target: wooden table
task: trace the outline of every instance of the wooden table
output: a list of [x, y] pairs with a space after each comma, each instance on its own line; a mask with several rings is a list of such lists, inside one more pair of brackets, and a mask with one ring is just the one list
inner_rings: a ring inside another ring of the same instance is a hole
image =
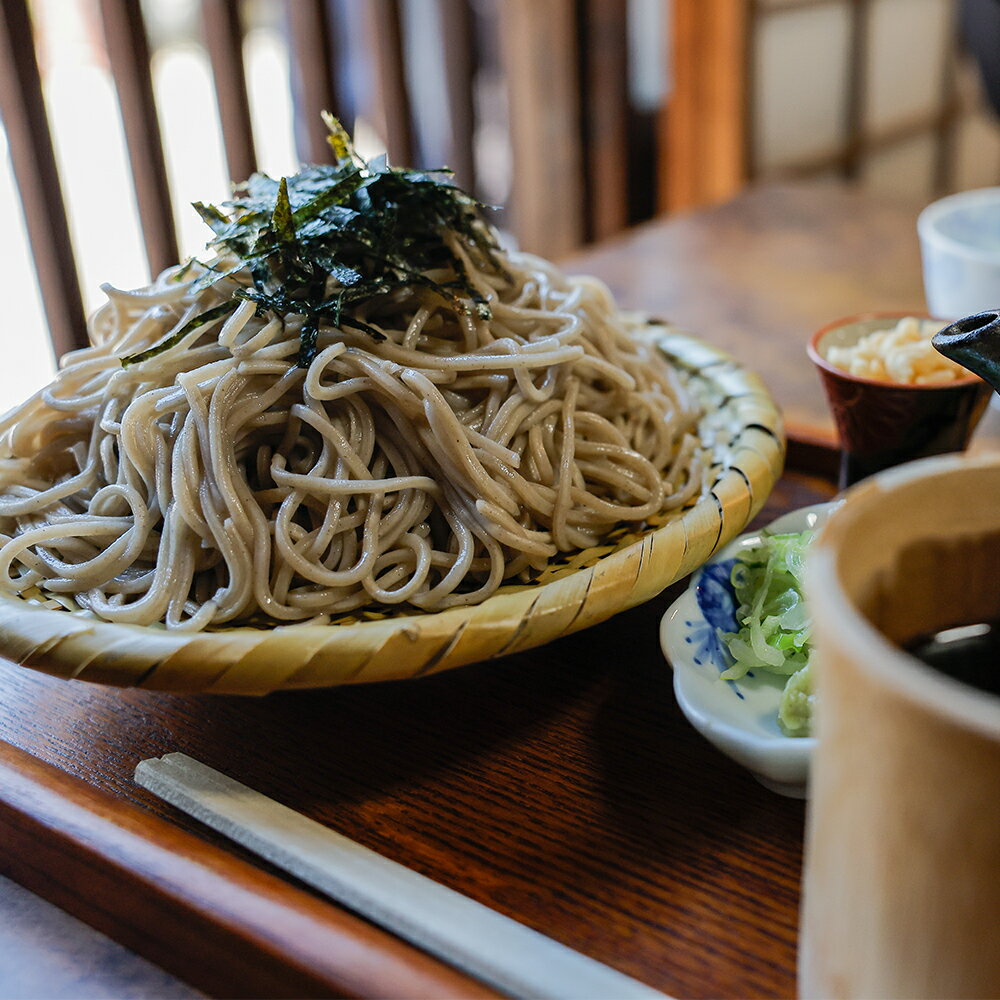
[[[658, 620], [683, 583], [648, 604], [538, 650], [411, 683], [277, 695], [258, 700], [114, 690], [56, 679], [0, 662], [0, 840], [0, 870], [210, 994], [254, 995], [472, 996], [487, 992], [467, 978], [275, 874], [134, 785], [131, 774], [138, 759], [182, 750], [376, 850], [641, 980], [679, 996], [793, 996], [804, 804], [772, 794], [700, 738], [680, 715], [657, 641]], [[624, 305], [658, 312], [731, 351], [760, 373], [806, 438], [830, 442], [830, 422], [802, 347], [810, 330], [835, 316], [871, 308], [918, 308], [923, 300], [913, 226], [918, 206], [892, 206], [832, 186], [754, 190], [725, 207], [648, 225], [574, 259], [570, 267], [605, 277]], [[760, 520], [833, 494], [829, 479], [799, 467], [782, 478]], [[801, 447], [791, 457], [828, 472], [830, 453]]]

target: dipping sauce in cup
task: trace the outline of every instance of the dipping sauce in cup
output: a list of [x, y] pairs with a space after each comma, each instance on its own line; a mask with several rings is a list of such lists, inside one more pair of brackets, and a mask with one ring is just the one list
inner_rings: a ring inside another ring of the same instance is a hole
[[806, 350], [821, 376], [837, 429], [842, 449], [840, 479], [842, 488], [881, 470], [916, 458], [964, 450], [988, 403], [991, 389], [982, 379], [939, 354], [931, 345], [931, 336], [948, 322], [907, 313], [853, 315], [825, 326], [813, 335]]
[[1000, 950], [996, 947], [1000, 913], [1000, 820], [995, 805], [1000, 779], [1000, 661], [981, 671], [979, 644], [1000, 616], [1000, 460], [996, 455], [934, 457], [882, 472], [853, 488], [824, 524], [811, 547], [805, 569], [805, 593], [813, 623], [817, 739], [811, 768], [799, 961], [799, 997], [1000, 997]]

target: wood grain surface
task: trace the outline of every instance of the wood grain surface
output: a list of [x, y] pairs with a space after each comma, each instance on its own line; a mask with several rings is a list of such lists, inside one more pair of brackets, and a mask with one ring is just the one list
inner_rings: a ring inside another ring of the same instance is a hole
[[[190, 866], [212, 854], [236, 886], [259, 885], [263, 904], [316, 909], [314, 926], [354, 943], [360, 956], [376, 952], [430, 977], [427, 957], [400, 955], [404, 946], [264, 872], [192, 821], [151, 797], [131, 781], [135, 764], [143, 758], [181, 750], [403, 864], [643, 981], [679, 996], [793, 995], [803, 804], [771, 793], [699, 737], [682, 717], [672, 697], [670, 673], [657, 646], [657, 622], [678, 588], [660, 598], [544, 648], [414, 682], [248, 698], [157, 693], [68, 682], [6, 663], [0, 664], [0, 738], [29, 754], [0, 781], [4, 836], [19, 830], [16, 850], [3, 852], [0, 870], [113, 934], [184, 980], [217, 995], [239, 993], [254, 912], [241, 920]], [[289, 979], [262, 979], [257, 995], [316, 993], [316, 976], [353, 995], [389, 995], [370, 965], [358, 976], [356, 959], [328, 960], [322, 970], [302, 959], [301, 923], [276, 919], [269, 926], [273, 954], [285, 954]], [[759, 520], [831, 494], [824, 479], [790, 474], [782, 479]], [[109, 833], [79, 866], [86, 814], [100, 818], [111, 806], [122, 843]], [[192, 929], [170, 917], [188, 908]], [[73, 812], [59, 819], [59, 799]]]

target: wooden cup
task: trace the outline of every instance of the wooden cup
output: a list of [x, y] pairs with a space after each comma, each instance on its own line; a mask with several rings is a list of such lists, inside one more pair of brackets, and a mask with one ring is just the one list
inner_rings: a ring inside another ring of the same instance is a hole
[[806, 594], [813, 616], [817, 650], [817, 746], [811, 774], [799, 957], [799, 990], [802, 997], [1000, 997], [1000, 698], [946, 676], [904, 652], [898, 644], [927, 631], [1000, 617], [1000, 458], [944, 456], [917, 461], [879, 474], [854, 488], [817, 537], [806, 568]]

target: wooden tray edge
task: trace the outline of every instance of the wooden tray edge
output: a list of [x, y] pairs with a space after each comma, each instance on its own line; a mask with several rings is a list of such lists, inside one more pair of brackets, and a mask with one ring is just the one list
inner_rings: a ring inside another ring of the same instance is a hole
[[795, 423], [786, 425], [787, 444], [786, 469], [818, 476], [836, 484], [839, 478], [840, 450], [839, 442], [834, 429], [826, 427]]
[[391, 998], [430, 996], [442, 998], [497, 997], [495, 992], [373, 925], [133, 805], [118, 799], [0, 740], [0, 841], [6, 846], [0, 857], [0, 872], [196, 988], [215, 996], [270, 997], [372, 996]]

